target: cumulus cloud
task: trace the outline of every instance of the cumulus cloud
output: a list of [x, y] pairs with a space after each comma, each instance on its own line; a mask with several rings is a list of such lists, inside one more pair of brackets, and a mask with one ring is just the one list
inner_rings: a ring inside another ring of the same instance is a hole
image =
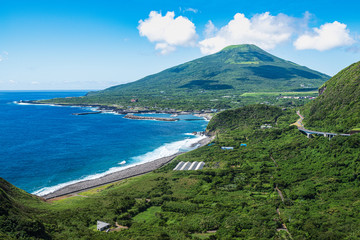
[[[293, 26], [294, 19], [284, 14], [278, 14], [277, 16], [273, 16], [268, 12], [261, 14], [256, 14], [250, 19], [245, 17], [245, 15], [241, 13], [237, 13], [231, 21], [217, 32], [214, 37], [209, 37], [199, 42], [201, 53], [208, 54], [214, 53], [229, 45], [238, 44], [255, 44], [264, 49], [272, 49], [278, 44], [289, 40], [294, 31]], [[207, 29], [213, 28], [209, 22]]]
[[195, 26], [188, 18], [181, 16], [175, 18], [174, 12], [167, 12], [165, 16], [162, 16], [162, 14], [155, 11], [151, 11], [148, 19], [140, 20], [138, 28], [140, 36], [146, 37], [151, 42], [155, 42], [156, 44], [155, 49], [160, 51], [163, 55], [175, 50], [179, 46], [194, 46], [196, 42], [197, 36]]
[[306, 33], [297, 38], [297, 39], [294, 43], [295, 48], [299, 50], [309, 49], [313, 49], [321, 51], [328, 50], [336, 47], [352, 45], [355, 41], [350, 35], [349, 29], [347, 29], [347, 25], [339, 22], [335, 21], [332, 23], [327, 23], [320, 26], [320, 28], [313, 28], [313, 33]]

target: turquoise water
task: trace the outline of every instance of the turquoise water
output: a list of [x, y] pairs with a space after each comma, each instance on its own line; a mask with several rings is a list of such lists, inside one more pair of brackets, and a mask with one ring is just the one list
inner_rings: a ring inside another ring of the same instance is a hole
[[[93, 110], [88, 108], [38, 105], [27, 105], [15, 104], [14, 101], [25, 100], [45, 99], [58, 97], [81, 96], [87, 93], [82, 91], [54, 92], [0, 92], [0, 176], [18, 187], [35, 194], [42, 195], [50, 192], [70, 183], [85, 179], [97, 178], [107, 173], [113, 172], [139, 163], [153, 160], [164, 156], [168, 156], [180, 151], [187, 151], [192, 149], [191, 145], [199, 139], [189, 134], [195, 131], [204, 131], [208, 122], [204, 120], [194, 121], [186, 121], [182, 119], [197, 117], [191, 116], [179, 116], [182, 120], [174, 122], [123, 119], [123, 115], [110, 114], [72, 115], [72, 113], [87, 112]], [[170, 115], [160, 115], [165, 117]]]

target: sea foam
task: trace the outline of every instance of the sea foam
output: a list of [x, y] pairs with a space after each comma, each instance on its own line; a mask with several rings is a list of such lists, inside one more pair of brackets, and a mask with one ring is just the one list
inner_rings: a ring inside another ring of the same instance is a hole
[[129, 164], [125, 164], [120, 167], [113, 167], [103, 173], [93, 174], [83, 178], [59, 184], [54, 186], [42, 188], [32, 193], [39, 196], [43, 196], [49, 194], [66, 186], [87, 180], [91, 180], [99, 178], [109, 174], [123, 170], [144, 163], [153, 161], [157, 159], [170, 156], [176, 154], [180, 152], [186, 152], [194, 149], [199, 146], [198, 142], [207, 136], [197, 136], [193, 138], [189, 138], [171, 143], [167, 143], [152, 151], [142, 155], [138, 156], [132, 158], [133, 162]]

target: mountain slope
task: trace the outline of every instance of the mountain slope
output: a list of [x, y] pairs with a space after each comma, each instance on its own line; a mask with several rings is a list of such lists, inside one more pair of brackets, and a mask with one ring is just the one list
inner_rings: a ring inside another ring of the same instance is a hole
[[[149, 107], [158, 106], [163, 103], [164, 106], [169, 107], [186, 106], [190, 109], [215, 108], [214, 104], [209, 104], [210, 100], [218, 101], [222, 96], [239, 96], [244, 93], [249, 92], [271, 92], [308, 91], [312, 89], [316, 89], [324, 83], [329, 77], [329, 76], [274, 56], [261, 49], [254, 45], [237, 45], [235, 46], [230, 46], [217, 53], [200, 58], [165, 70], [156, 74], [148, 76], [137, 81], [126, 84], [114, 86], [104, 90], [95, 92], [90, 92], [86, 97], [74, 99], [62, 99], [61, 103], [68, 103], [115, 104], [124, 106], [128, 105], [133, 97], [138, 98], [137, 106], [145, 106]], [[242, 100], [236, 99], [220, 100], [226, 103]], [[219, 105], [217, 108], [227, 108]]]
[[304, 110], [306, 127], [339, 132], [347, 132], [356, 127], [360, 127], [360, 62], [357, 62], [344, 69], [329, 80], [319, 89], [320, 96], [314, 101], [305, 106]]
[[254, 45], [238, 45], [236, 46], [230, 46], [217, 53], [194, 60], [168, 69], [156, 74], [151, 75], [132, 83], [115, 86], [102, 91], [89, 94], [89, 96], [100, 94], [113, 94], [126, 93], [130, 91], [133, 93], [140, 93], [144, 91], [159, 94], [160, 90], [170, 92], [203, 90], [207, 91], [232, 90], [236, 90], [240, 92], [265, 91], [287, 91], [301, 88], [302, 85], [314, 88], [328, 78], [328, 76], [274, 56], [266, 52]]
[[17, 188], [8, 182], [1, 178], [0, 179], [0, 239], [32, 239], [32, 237], [37, 238], [48, 239], [49, 237], [45, 230], [43, 223], [38, 219], [37, 220], [37, 215], [42, 212], [32, 206], [37, 206], [41, 204], [41, 202], [39, 198], [33, 195], [31, 195], [22, 190]]

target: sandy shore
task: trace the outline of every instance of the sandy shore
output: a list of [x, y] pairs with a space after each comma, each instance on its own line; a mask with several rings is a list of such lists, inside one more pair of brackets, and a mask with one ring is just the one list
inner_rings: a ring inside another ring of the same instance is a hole
[[[83, 181], [66, 186], [51, 193], [46, 195], [42, 196], [46, 200], [80, 192], [97, 187], [122, 180], [128, 178], [144, 174], [150, 172], [159, 168], [166, 164], [182, 153], [178, 153], [167, 157], [160, 158], [153, 161], [144, 163], [116, 172], [106, 175], [97, 179]], [[195, 144], [200, 146], [199, 147], [203, 146], [207, 144], [212, 140], [209, 136], [200, 140]]]

